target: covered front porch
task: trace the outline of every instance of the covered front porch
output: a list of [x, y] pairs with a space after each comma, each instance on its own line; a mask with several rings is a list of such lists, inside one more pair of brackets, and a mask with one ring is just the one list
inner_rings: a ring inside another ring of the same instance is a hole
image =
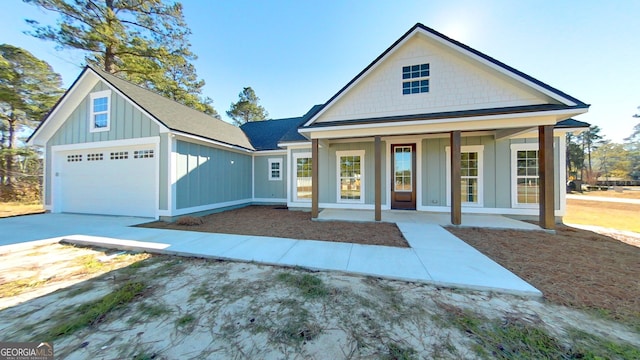
[[[524, 230], [542, 230], [542, 228], [532, 223], [521, 221], [501, 215], [489, 214], [465, 214], [460, 225], [464, 227], [480, 227], [501, 229]], [[381, 213], [381, 221], [399, 224], [410, 224], [414, 223], [446, 226], [451, 225], [450, 214], [446, 213], [427, 212], [421, 211], [393, 210], [383, 210]], [[318, 213], [317, 221], [339, 221], [370, 222], [375, 221], [375, 210], [335, 209], [323, 209]]]

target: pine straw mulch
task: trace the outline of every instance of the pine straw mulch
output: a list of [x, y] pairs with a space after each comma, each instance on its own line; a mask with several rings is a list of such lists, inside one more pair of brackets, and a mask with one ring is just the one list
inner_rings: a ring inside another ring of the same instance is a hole
[[401, 247], [410, 247], [395, 224], [389, 223], [363, 223], [336, 221], [312, 221], [310, 212], [298, 211], [288, 211], [286, 207], [276, 206], [248, 206], [242, 208], [213, 214], [201, 217], [202, 224], [191, 226], [181, 225], [159, 221], [140, 225], [139, 226], [156, 228], [233, 234], [291, 238], [298, 239], [315, 240]]
[[486, 255], [524, 279], [543, 292], [545, 298], [552, 302], [573, 307], [603, 311], [610, 317], [640, 326], [640, 248], [593, 232], [559, 225], [556, 235], [540, 231], [495, 230], [476, 228], [446, 228], [451, 232]]

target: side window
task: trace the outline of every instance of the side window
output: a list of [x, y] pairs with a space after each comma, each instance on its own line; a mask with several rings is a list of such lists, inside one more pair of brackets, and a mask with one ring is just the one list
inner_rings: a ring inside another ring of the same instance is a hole
[[[474, 146], [461, 146], [461, 196], [462, 204], [468, 206], [483, 206], [483, 154], [484, 146], [480, 145]], [[447, 191], [447, 205], [450, 205], [451, 191], [450, 187], [451, 171], [450, 165], [451, 159], [451, 154], [450, 147], [446, 147]]]
[[270, 158], [272, 159], [268, 159], [268, 176], [269, 180], [275, 181], [282, 180], [282, 159], [276, 158]]
[[538, 144], [512, 144], [512, 205], [515, 207], [537, 207], [539, 202], [539, 181]]

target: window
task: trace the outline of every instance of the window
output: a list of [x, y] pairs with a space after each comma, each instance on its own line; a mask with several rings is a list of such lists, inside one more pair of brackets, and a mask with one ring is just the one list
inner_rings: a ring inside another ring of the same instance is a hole
[[154, 156], [154, 150], [138, 150], [134, 151], [134, 157], [135, 159], [148, 158], [153, 158]]
[[110, 128], [110, 101], [111, 91], [107, 90], [90, 94], [90, 132], [108, 131]]
[[429, 92], [429, 87], [430, 65], [427, 63], [423, 64], [406, 66], [402, 66], [402, 94], [404, 95]]
[[269, 158], [268, 161], [269, 180], [275, 181], [278, 180], [282, 180], [282, 159], [278, 158]]
[[78, 155], [68, 155], [67, 157], [67, 161], [70, 162], [81, 162], [82, 160], [82, 155], [80, 154], [76, 154]]
[[110, 155], [110, 160], [128, 159], [128, 152], [126, 151], [122, 151], [120, 152], [111, 152]]
[[360, 151], [337, 151], [336, 154], [337, 160], [338, 202], [356, 202], [360, 203], [364, 202], [364, 165], [363, 161], [365, 152], [362, 150]]
[[[483, 155], [484, 145], [476, 145], [472, 146], [461, 146], [461, 200], [463, 205], [468, 206], [483, 206]], [[446, 149], [447, 189], [447, 205], [451, 207], [451, 150], [448, 146]]]
[[103, 154], [101, 153], [89, 153], [91, 154], [87, 154], [87, 161], [98, 161], [103, 160]]
[[512, 205], [515, 207], [537, 207], [539, 200], [538, 144], [512, 144], [512, 192]]
[[295, 186], [294, 199], [296, 201], [310, 201], [312, 196], [312, 158], [310, 153], [298, 153], [294, 154], [295, 174], [294, 182]]

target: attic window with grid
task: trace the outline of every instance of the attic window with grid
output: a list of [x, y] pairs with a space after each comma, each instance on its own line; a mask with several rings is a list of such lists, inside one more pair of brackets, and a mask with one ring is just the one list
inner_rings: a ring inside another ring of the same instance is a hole
[[403, 95], [429, 92], [429, 80], [430, 72], [429, 63], [415, 65], [405, 66], [402, 67], [402, 77], [403, 81], [402, 86], [402, 91]]

